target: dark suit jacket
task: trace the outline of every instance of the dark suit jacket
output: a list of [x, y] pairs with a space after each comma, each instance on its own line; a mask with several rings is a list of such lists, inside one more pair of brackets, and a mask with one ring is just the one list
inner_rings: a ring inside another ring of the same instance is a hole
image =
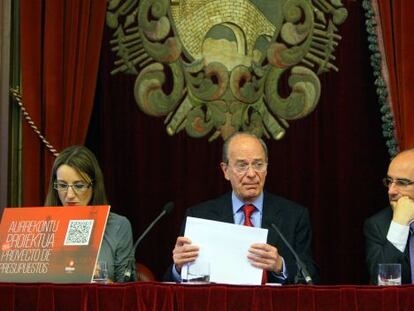
[[370, 276], [370, 282], [373, 284], [377, 284], [378, 266], [379, 263], [401, 263], [402, 283], [407, 284], [411, 283], [411, 271], [408, 244], [403, 254], [391, 243], [386, 238], [392, 218], [392, 211], [391, 207], [387, 207], [366, 220], [364, 226], [364, 233], [366, 241], [366, 261]]
[[[262, 228], [268, 229], [268, 244], [275, 246], [278, 250], [280, 255], [284, 258], [288, 275], [287, 283], [293, 283], [297, 272], [296, 262], [294, 257], [276, 232], [271, 227], [272, 222], [276, 225], [298, 254], [300, 258], [306, 266], [315, 283], [319, 280], [317, 268], [312, 258], [311, 247], [311, 228], [307, 209], [295, 203], [288, 200], [269, 193], [265, 192], [263, 206]], [[195, 217], [223, 222], [234, 223], [232, 206], [231, 193], [227, 193], [219, 198], [201, 203], [187, 210], [185, 216]], [[268, 282], [278, 282], [278, 280], [270, 273], [268, 273]], [[173, 280], [170, 268], [164, 278], [167, 280]], [[185, 218], [181, 230], [181, 235], [183, 235], [185, 226]]]

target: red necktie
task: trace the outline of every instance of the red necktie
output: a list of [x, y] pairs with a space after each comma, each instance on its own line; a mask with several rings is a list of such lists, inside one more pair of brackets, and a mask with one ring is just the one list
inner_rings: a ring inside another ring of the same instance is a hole
[[[252, 214], [256, 209], [254, 205], [246, 205], [242, 207], [244, 214], [245, 218], [244, 223], [245, 226], [254, 227], [252, 222], [251, 220], [251, 216]], [[267, 282], [267, 274], [265, 270], [263, 270], [262, 280], [262, 284], [266, 284]]]
[[245, 205], [244, 207], [243, 205], [243, 210], [245, 218], [244, 223], [245, 226], [253, 227], [253, 225], [251, 221], [251, 216], [252, 214], [255, 210], [256, 209], [254, 205]]

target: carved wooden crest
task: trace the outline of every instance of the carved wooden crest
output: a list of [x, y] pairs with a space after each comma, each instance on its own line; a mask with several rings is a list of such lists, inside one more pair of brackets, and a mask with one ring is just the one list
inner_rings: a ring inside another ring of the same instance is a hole
[[[347, 11], [339, 0], [264, 0], [260, 1], [236, 0], [109, 0], [107, 12], [107, 25], [115, 30], [111, 41], [112, 49], [118, 56], [113, 74], [121, 72], [137, 75], [134, 90], [136, 102], [142, 111], [152, 116], [165, 116], [167, 132], [172, 135], [184, 129], [191, 137], [202, 137], [209, 134], [209, 141], [221, 136], [225, 139], [235, 131], [248, 131], [257, 135], [279, 139], [283, 137], [289, 121], [304, 117], [313, 111], [319, 100], [321, 89], [318, 74], [331, 70], [338, 70], [333, 63], [333, 53], [340, 39], [337, 27], [347, 18]], [[280, 94], [280, 81], [288, 81], [289, 94]]]

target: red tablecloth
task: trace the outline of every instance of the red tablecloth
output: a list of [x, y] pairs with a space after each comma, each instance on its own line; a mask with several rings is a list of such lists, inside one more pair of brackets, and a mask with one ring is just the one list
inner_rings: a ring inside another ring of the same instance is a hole
[[30, 284], [0, 283], [0, 310], [4, 311], [9, 310], [17, 311], [30, 310], [150, 310], [254, 310], [312, 311], [331, 310], [357, 311], [372, 310], [414, 310], [414, 286], [383, 287], [369, 286], [286, 286], [280, 287], [260, 286], [200, 285], [185, 285], [158, 283], [135, 283], [111, 285], [81, 284]]

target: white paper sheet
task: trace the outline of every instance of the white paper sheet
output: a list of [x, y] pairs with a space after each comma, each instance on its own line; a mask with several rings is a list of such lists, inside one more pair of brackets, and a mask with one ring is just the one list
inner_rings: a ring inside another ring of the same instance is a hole
[[[192, 243], [200, 247], [199, 256], [194, 264], [198, 262], [210, 262], [210, 282], [233, 284], [243, 284], [260, 285], [262, 278], [262, 270], [254, 267], [250, 264], [247, 258], [248, 250], [253, 243], [266, 243], [267, 239], [268, 230], [260, 228], [250, 227], [197, 218], [191, 217], [187, 217], [186, 226], [184, 235], [192, 240]], [[181, 276], [187, 275], [187, 266], [183, 266]]]

